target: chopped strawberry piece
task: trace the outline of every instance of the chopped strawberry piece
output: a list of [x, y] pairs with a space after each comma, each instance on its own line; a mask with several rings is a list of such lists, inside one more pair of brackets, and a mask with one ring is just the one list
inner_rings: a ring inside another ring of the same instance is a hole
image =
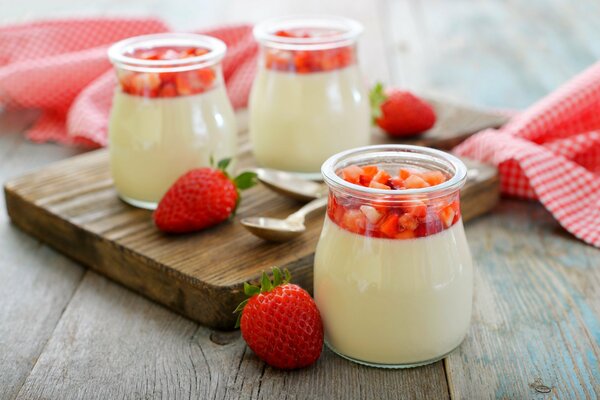
[[366, 217], [362, 212], [358, 210], [354, 210], [350, 209], [345, 212], [342, 221], [343, 226], [352, 232], [359, 233], [364, 233], [366, 226]]
[[455, 212], [454, 219], [452, 223], [453, 224], [457, 222], [460, 218], [461, 217], [461, 213], [460, 206], [458, 200], [455, 200], [455, 201], [450, 204], [452, 205], [450, 205]]
[[160, 89], [159, 93], [159, 97], [174, 97], [178, 95], [176, 86], [172, 83], [168, 83], [164, 85]]
[[281, 37], [286, 37], [293, 38], [296, 36], [291, 33], [291, 32], [284, 30], [280, 30], [276, 32], [275, 35]]
[[398, 177], [394, 178], [390, 178], [389, 183], [393, 189], [397, 190], [404, 189], [406, 188], [404, 182], [404, 180]]
[[412, 175], [410, 171], [406, 169], [400, 169], [399, 173], [399, 177], [403, 180], [405, 180]]
[[360, 176], [363, 172], [362, 168], [359, 168], [361, 167], [354, 165], [352, 165], [347, 167], [342, 170], [342, 178], [347, 181], [351, 183], [360, 184]]
[[446, 181], [446, 177], [442, 172], [438, 171], [429, 171], [421, 174], [420, 173], [421, 178], [427, 182], [430, 186], [434, 186], [442, 183]]
[[369, 185], [370, 188], [387, 190], [391, 190], [391, 188], [390, 187], [386, 185], [373, 180]]
[[396, 239], [408, 239], [415, 238], [416, 236], [415, 232], [412, 230], [404, 230], [404, 231], [397, 233], [395, 236]]
[[389, 180], [391, 177], [387, 172], [383, 170], [379, 170], [375, 175], [372, 180], [379, 183], [384, 184], [386, 184]]
[[440, 211], [439, 214], [440, 219], [446, 228], [450, 227], [452, 225], [456, 213], [452, 206], [447, 206]]
[[376, 224], [381, 218], [383, 214], [374, 208], [374, 207], [366, 205], [362, 205], [359, 209], [364, 214], [370, 224]]
[[142, 92], [145, 90], [157, 90], [161, 82], [158, 74], [152, 73], [141, 73], [134, 76], [133, 81], [134, 86], [137, 92]]
[[431, 186], [422, 178], [416, 175], [410, 175], [405, 181], [406, 188], [410, 189], [423, 188]]
[[399, 218], [397, 214], [393, 213], [389, 213], [382, 222], [379, 227], [380, 232], [391, 238], [395, 237], [398, 232], [398, 220]]
[[405, 212], [409, 213], [414, 216], [418, 218], [424, 218], [427, 214], [427, 205], [422, 202], [418, 201], [404, 207]]
[[329, 198], [328, 213], [329, 217], [333, 220], [338, 222], [342, 220], [344, 213], [345, 208], [341, 206], [337, 203], [336, 198], [334, 195], [330, 194]]
[[398, 220], [398, 224], [402, 229], [409, 230], [413, 231], [418, 227], [419, 223], [418, 219], [413, 215], [407, 213], [401, 215]]
[[422, 237], [427, 236], [441, 232], [444, 228], [442, 223], [438, 217], [436, 213], [428, 213], [425, 218], [419, 225], [415, 231], [416, 237]]
[[364, 186], [368, 186], [373, 178], [377, 173], [379, 170], [377, 166], [371, 165], [361, 167], [363, 171], [360, 177], [360, 184]]

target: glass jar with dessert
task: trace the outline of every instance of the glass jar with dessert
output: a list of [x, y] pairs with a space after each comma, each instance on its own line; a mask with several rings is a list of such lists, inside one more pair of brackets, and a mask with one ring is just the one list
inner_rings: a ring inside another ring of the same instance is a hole
[[211, 159], [216, 161], [234, 157], [236, 152], [237, 130], [233, 110], [225, 90], [221, 68], [221, 61], [226, 51], [226, 45], [220, 40], [207, 36], [191, 34], [166, 33], [135, 37], [118, 42], [109, 48], [109, 57], [115, 68], [118, 80], [113, 100], [109, 124], [109, 147], [111, 172], [117, 192], [123, 200], [137, 207], [153, 209], [175, 180], [190, 169], [209, 165]]
[[320, 179], [320, 166], [330, 156], [343, 150], [369, 144], [370, 138], [370, 115], [366, 87], [360, 72], [357, 59], [357, 39], [363, 28], [358, 22], [344, 18], [332, 17], [286, 17], [263, 22], [255, 27], [254, 34], [260, 44], [259, 69], [252, 88], [249, 105], [250, 111], [250, 135], [256, 160], [262, 166], [275, 169], [295, 172], [310, 178]]
[[397, 368], [424, 365], [440, 359], [459, 346], [468, 331], [471, 315], [473, 280], [472, 262], [463, 227], [459, 203], [459, 190], [466, 180], [467, 169], [459, 159], [441, 151], [416, 146], [400, 145], [365, 146], [329, 157], [322, 167], [323, 178], [329, 187], [329, 199], [324, 225], [316, 251], [314, 270], [314, 295], [324, 322], [326, 342], [333, 351], [356, 362], [381, 367]]

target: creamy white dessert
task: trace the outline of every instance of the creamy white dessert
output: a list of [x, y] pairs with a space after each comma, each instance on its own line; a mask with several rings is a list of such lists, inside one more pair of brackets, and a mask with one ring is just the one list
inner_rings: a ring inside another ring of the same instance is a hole
[[436, 360], [456, 348], [463, 340], [468, 330], [471, 316], [473, 277], [472, 261], [461, 221], [438, 233], [413, 239], [392, 239], [369, 237], [342, 229], [327, 216], [316, 252], [314, 270], [314, 293], [316, 302], [323, 318], [327, 342], [335, 351], [358, 361], [382, 365], [417, 365]]
[[318, 173], [323, 162], [332, 155], [343, 150], [368, 144], [370, 139], [370, 119], [368, 99], [362, 78], [356, 64], [332, 71], [301, 74], [264, 69], [260, 69], [253, 85], [250, 100], [250, 134], [256, 160], [261, 166], [282, 170], [305, 173]]
[[126, 94], [118, 89], [114, 96], [109, 126], [109, 137], [110, 165], [115, 186], [120, 196], [138, 206], [152, 209], [177, 178], [192, 168], [208, 166], [211, 156], [216, 162], [222, 159], [234, 157], [236, 152], [236, 126], [234, 113], [223, 86], [218, 86], [208, 91], [197, 95], [162, 98], [150, 98]]

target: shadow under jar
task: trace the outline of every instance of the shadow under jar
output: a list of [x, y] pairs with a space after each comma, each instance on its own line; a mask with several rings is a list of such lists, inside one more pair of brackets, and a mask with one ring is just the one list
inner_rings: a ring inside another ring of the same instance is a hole
[[236, 153], [237, 130], [233, 110], [225, 90], [220, 63], [226, 51], [226, 46], [222, 41], [208, 36], [189, 34], [166, 33], [135, 37], [118, 42], [109, 49], [109, 57], [115, 68], [118, 80], [118, 85], [114, 95], [109, 124], [109, 147], [111, 172], [117, 192], [123, 200], [137, 207], [154, 209], [169, 187], [182, 175], [191, 169], [210, 165], [211, 158], [216, 162], [225, 158], [233, 158]]
[[[340, 153], [327, 160], [322, 167], [322, 174], [329, 188], [328, 209], [315, 256], [314, 275], [314, 295], [324, 322], [326, 343], [336, 353], [355, 362], [378, 367], [397, 368], [420, 366], [439, 360], [459, 346], [468, 331], [471, 315], [473, 280], [472, 262], [460, 215], [459, 190], [465, 182], [467, 169], [458, 158], [440, 151], [417, 146], [399, 145], [384, 145], [359, 148]], [[394, 177], [410, 171], [418, 175], [439, 170], [445, 178], [444, 182], [429, 187], [393, 190], [376, 189], [349, 182], [341, 178], [342, 170], [351, 165], [376, 166]]]
[[250, 113], [250, 135], [256, 160], [261, 166], [298, 173], [310, 179], [320, 179], [320, 167], [327, 158], [340, 151], [369, 144], [370, 138], [370, 116], [366, 88], [358, 66], [356, 43], [363, 27], [353, 20], [336, 17], [286, 17], [263, 22], [255, 27], [254, 34], [260, 44], [259, 67], [252, 89], [249, 103]]

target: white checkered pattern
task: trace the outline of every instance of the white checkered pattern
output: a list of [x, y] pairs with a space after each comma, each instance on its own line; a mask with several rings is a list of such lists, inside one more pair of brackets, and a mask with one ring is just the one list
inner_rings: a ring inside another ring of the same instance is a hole
[[[0, 28], [0, 104], [10, 108], [40, 108], [44, 113], [27, 133], [29, 138], [36, 141], [52, 141], [94, 147], [106, 146], [107, 142], [107, 122], [115, 80], [106, 52], [111, 43], [132, 36], [169, 31], [168, 27], [158, 19], [112, 19], [82, 19], [43, 21]], [[201, 32], [221, 39], [228, 45], [228, 52], [222, 64], [228, 93], [235, 108], [246, 106], [251, 83], [255, 72], [257, 48], [249, 25], [232, 25]]]
[[475, 135], [454, 149], [454, 153], [494, 164], [499, 168], [501, 179], [501, 189], [504, 194], [522, 198], [537, 199], [548, 209], [563, 227], [577, 237], [590, 244], [600, 248], [600, 61], [527, 110], [514, 116], [510, 122], [499, 130], [486, 130]]

